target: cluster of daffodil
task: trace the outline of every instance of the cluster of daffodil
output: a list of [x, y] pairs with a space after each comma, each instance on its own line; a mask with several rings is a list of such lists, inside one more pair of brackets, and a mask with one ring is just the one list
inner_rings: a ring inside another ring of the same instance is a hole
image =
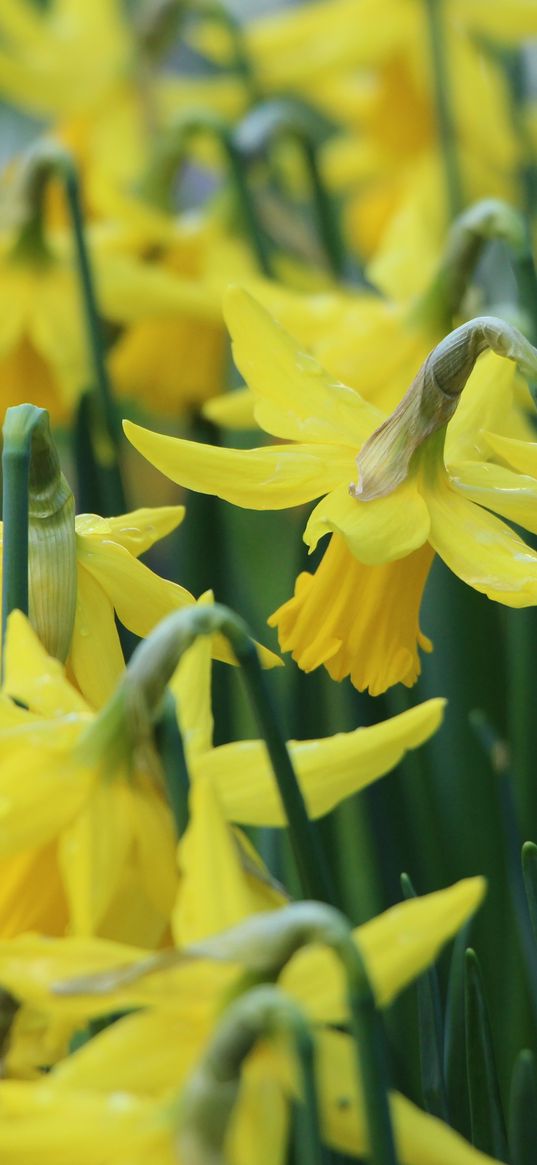
[[0, 187], [0, 393], [3, 402], [0, 741], [0, 1161], [6, 1165], [329, 1165], [349, 1158], [372, 1165], [535, 1165], [537, 1155], [537, 844], [535, 773], [537, 606], [537, 282], [533, 253], [537, 230], [537, 0], [322, 0], [266, 5], [215, 0], [2, 0], [0, 7], [0, 128], [6, 131]]

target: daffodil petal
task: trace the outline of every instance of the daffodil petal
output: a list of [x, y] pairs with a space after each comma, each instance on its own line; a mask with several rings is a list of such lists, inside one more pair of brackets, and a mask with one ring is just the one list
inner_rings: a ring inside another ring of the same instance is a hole
[[[401, 991], [436, 959], [443, 945], [454, 936], [466, 920], [472, 916], [482, 901], [486, 886], [484, 879], [477, 877], [462, 880], [443, 890], [402, 902], [358, 928], [354, 932], [364, 958], [379, 1007], [387, 1007]], [[282, 986], [292, 994], [315, 1020], [334, 1023], [344, 1022], [347, 1016], [347, 1004], [343, 976], [333, 951], [312, 948], [299, 951], [284, 970], [281, 977]]]
[[472, 461], [458, 464], [451, 469], [450, 478], [457, 491], [478, 504], [499, 514], [510, 521], [537, 534], [537, 479], [491, 462]]
[[45, 716], [59, 716], [71, 713], [86, 714], [89, 710], [88, 705], [84, 699], [68, 681], [61, 663], [48, 655], [31, 626], [28, 619], [19, 611], [13, 611], [9, 617], [6, 638], [4, 691], [9, 695], [24, 702], [33, 711]]
[[197, 492], [215, 495], [238, 506], [263, 510], [286, 508], [309, 501], [335, 487], [348, 472], [349, 453], [334, 446], [313, 445], [279, 445], [250, 450], [235, 450], [193, 442], [154, 433], [125, 420], [123, 426], [127, 438], [147, 460], [173, 481]]
[[103, 589], [79, 561], [78, 568], [77, 599], [76, 615], [68, 664], [79, 688], [93, 708], [100, 708], [110, 698], [124, 669], [124, 659], [115, 622], [112, 603]]
[[177, 890], [176, 836], [169, 807], [158, 793], [151, 779], [139, 774], [129, 791], [129, 810], [132, 834], [132, 843], [135, 847], [137, 864], [146, 896], [162, 917], [163, 932], [171, 912]]
[[86, 804], [62, 835], [59, 847], [59, 859], [70, 910], [70, 921], [73, 934], [82, 935], [95, 932], [118, 888], [126, 861], [132, 837], [129, 818], [129, 793], [123, 780], [114, 775], [109, 781], [98, 779]]
[[210, 1035], [212, 1016], [208, 1007], [205, 1023], [200, 1022], [200, 1015], [192, 1016], [190, 999], [186, 997], [182, 1004], [178, 999], [172, 1010], [165, 1006], [125, 1017], [102, 1032], [99, 1039], [90, 1041], [76, 1052], [63, 1060], [54, 1070], [54, 1086], [65, 1090], [86, 1089], [102, 1092], [122, 1090], [158, 1097], [168, 1088], [180, 1089], [199, 1058], [204, 1042]]
[[[442, 720], [445, 701], [433, 699], [379, 724], [323, 739], [289, 743], [289, 749], [310, 817], [317, 818], [327, 813], [346, 798], [381, 777], [397, 764], [408, 748], [418, 747], [436, 731]], [[262, 741], [245, 741], [220, 746], [200, 758], [196, 770], [213, 780], [224, 812], [228, 820], [248, 825], [284, 826], [286, 819], [265, 747]]]
[[[324, 1031], [318, 1033], [316, 1061], [322, 1125], [327, 1143], [339, 1152], [361, 1158], [368, 1153], [367, 1123], [363, 1105], [363, 1100], [356, 1076], [356, 1055], [352, 1039], [342, 1032]], [[390, 1107], [396, 1144], [397, 1159], [403, 1165], [495, 1165], [492, 1158], [476, 1149], [451, 1128], [436, 1118], [421, 1110], [400, 1094], [390, 1092]]]
[[184, 506], [164, 506], [160, 507], [143, 508], [115, 517], [104, 519], [107, 529], [101, 533], [97, 527], [94, 532], [89, 524], [82, 529], [82, 518], [88, 518], [91, 522], [92, 515], [77, 516], [77, 532], [79, 536], [109, 539], [111, 537], [136, 557], [144, 553], [155, 543], [177, 528], [183, 520], [186, 512]]
[[58, 835], [71, 821], [80, 810], [89, 794], [93, 778], [92, 772], [68, 758], [78, 738], [79, 725], [57, 728], [55, 745], [50, 741], [46, 750], [36, 748], [29, 733], [27, 746], [16, 749], [9, 759], [4, 758], [0, 780], [0, 856], [5, 856], [44, 845]]
[[37, 931], [51, 935], [61, 935], [65, 933], [68, 921], [67, 905], [58, 867], [56, 843], [52, 842], [45, 846], [20, 853], [0, 861], [0, 933], [2, 940], [31, 931]]
[[118, 542], [104, 541], [87, 551], [85, 545], [79, 554], [79, 561], [93, 578], [116, 611], [119, 619], [130, 631], [141, 637], [147, 636], [160, 620], [172, 611], [193, 605], [194, 600], [190, 592], [178, 585], [157, 575], [132, 555]]
[[450, 486], [446, 474], [438, 475], [434, 487], [428, 492], [428, 502], [431, 519], [430, 543], [452, 571], [465, 582], [490, 598], [512, 607], [524, 607], [537, 603], [537, 554], [502, 522], [479, 506], [463, 497]]
[[203, 404], [202, 413], [207, 419], [220, 426], [240, 430], [257, 429], [257, 423], [255, 417], [255, 397], [249, 388], [245, 387], [214, 396]]
[[357, 451], [383, 418], [380, 412], [361, 398], [355, 390], [329, 377], [315, 358], [302, 350], [258, 302], [241, 288], [233, 287], [228, 290], [224, 302], [224, 315], [232, 338], [235, 363], [255, 397], [254, 417], [261, 428], [276, 436], [299, 441], [315, 441], [355, 446]]
[[[0, 1126], [0, 1152], [5, 1162], [18, 1163], [39, 1159], [45, 1165], [69, 1165], [73, 1159], [80, 1165], [93, 1165], [101, 1156], [102, 1144], [106, 1144], [109, 1160], [128, 1161], [133, 1165], [149, 1159], [155, 1165], [169, 1165], [168, 1142], [170, 1135], [164, 1123], [154, 1120], [154, 1102], [125, 1093], [119, 1104], [111, 1104], [109, 1097], [97, 1093], [72, 1091], [67, 1094], [54, 1088], [48, 1080], [42, 1083], [9, 1080], [0, 1084], [0, 1100], [2, 1115]], [[70, 1136], [66, 1137], [66, 1120], [69, 1121]]]
[[250, 915], [281, 904], [269, 883], [252, 875], [244, 859], [241, 845], [224, 816], [215, 787], [209, 779], [200, 775], [192, 782], [190, 798], [190, 821], [179, 849], [179, 864], [181, 875], [181, 886], [172, 915], [172, 930], [176, 944], [182, 946], [194, 943], [231, 927]]
[[219, 299], [206, 286], [202, 287], [195, 280], [183, 278], [155, 264], [146, 263], [129, 256], [114, 254], [101, 254], [95, 249], [95, 265], [99, 294], [99, 302], [106, 317], [124, 323], [134, 323], [152, 316], [171, 317], [187, 313], [203, 320], [220, 321], [221, 317]]
[[428, 540], [430, 521], [427, 506], [414, 481], [410, 479], [401, 484], [393, 494], [369, 501], [363, 501], [350, 495], [348, 485], [341, 485], [321, 501], [312, 512], [304, 534], [304, 539], [312, 551], [325, 533], [340, 533], [352, 554], [360, 561], [367, 565], [375, 565], [400, 559], [423, 545]]
[[487, 447], [514, 469], [524, 474], [537, 478], [537, 442], [525, 441], [505, 436], [499, 433], [487, 431], [482, 434]]

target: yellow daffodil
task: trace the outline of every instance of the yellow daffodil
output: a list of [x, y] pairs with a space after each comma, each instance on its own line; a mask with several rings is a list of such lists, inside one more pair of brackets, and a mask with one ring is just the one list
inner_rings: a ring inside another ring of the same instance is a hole
[[[91, 379], [86, 330], [72, 245], [65, 231], [38, 241], [17, 243], [17, 234], [11, 230], [4, 233], [0, 241], [0, 392], [4, 408], [27, 400], [29, 384], [34, 402], [48, 410], [53, 420], [63, 422], [71, 418], [75, 405]], [[185, 309], [185, 291], [171, 274], [128, 253], [119, 243], [116, 233], [103, 228], [92, 235], [90, 241], [100, 310], [108, 322], [127, 325], [143, 319], [173, 319]]]
[[[148, 945], [158, 941], [168, 923], [174, 901], [177, 878], [174, 835], [156, 755], [131, 738], [112, 702], [96, 718], [79, 691], [70, 684], [59, 661], [48, 656], [24, 616], [15, 611], [10, 617], [5, 652], [5, 677], [0, 709], [0, 751], [5, 761], [3, 772], [5, 778], [0, 847], [3, 864], [0, 928], [6, 936], [34, 926], [53, 933], [62, 933], [67, 925], [81, 933], [97, 930], [114, 935], [144, 935]], [[202, 829], [209, 830], [210, 806], [197, 817]], [[131, 603], [136, 604], [136, 593], [123, 582]], [[256, 867], [244, 841], [245, 863]], [[216, 635], [214, 649], [232, 659], [230, 651], [218, 646]], [[103, 640], [100, 650], [104, 661], [109, 646]], [[210, 655], [214, 647], [209, 638], [205, 646]], [[152, 848], [162, 861], [151, 858]], [[27, 900], [33, 886], [34, 902]]]
[[[515, 368], [491, 355], [483, 358], [470, 376], [477, 353], [470, 360], [462, 341], [461, 376], [446, 421], [452, 414], [465, 379], [470, 379], [461, 405], [444, 434], [419, 437], [423, 444], [406, 471], [414, 446], [407, 425], [398, 423], [399, 411], [386, 427], [381, 412], [348, 387], [328, 378], [316, 360], [296, 347], [256, 303], [239, 291], [230, 291], [226, 310], [238, 366], [255, 394], [255, 418], [262, 428], [289, 443], [244, 451], [212, 448], [153, 434], [125, 421], [125, 432], [139, 451], [176, 482], [249, 508], [282, 509], [326, 495], [313, 512], [304, 535], [311, 550], [326, 533], [333, 535], [316, 575], [300, 575], [294, 597], [269, 620], [279, 628], [280, 643], [308, 671], [323, 663], [336, 680], [349, 675], [356, 687], [378, 693], [397, 682], [413, 685], [420, 669], [417, 646], [432, 647], [419, 628], [418, 615], [422, 592], [435, 550], [466, 583], [499, 602], [521, 608], [537, 600], [537, 556], [488, 509], [532, 530], [536, 529], [536, 480], [496, 467], [478, 442], [484, 415], [493, 411], [501, 431], [503, 411], [509, 415]], [[405, 469], [398, 478], [381, 490], [387, 497], [349, 492], [349, 482], [356, 481], [356, 457], [378, 427], [388, 428]], [[418, 400], [416, 387], [408, 392], [411, 402]], [[474, 335], [476, 323], [464, 326]], [[491, 320], [492, 331], [502, 324]]]
[[[5, 678], [0, 730], [4, 785], [0, 851], [4, 857], [28, 854], [26, 876], [38, 875], [40, 865], [52, 870], [52, 886], [58, 882], [58, 870], [68, 905], [69, 926], [77, 933], [89, 933], [110, 926], [113, 934], [140, 934], [151, 946], [163, 934], [174, 899], [176, 879], [174, 829], [158, 777], [141, 755], [136, 763], [136, 745], [128, 744], [120, 724], [113, 739], [91, 726], [98, 723], [82, 696], [69, 684], [58, 661], [48, 657], [26, 619], [17, 611], [10, 616], [5, 649]], [[33, 878], [34, 894], [46, 904], [52, 892], [47, 878], [40, 883]], [[13, 929], [12, 905], [3, 892], [7, 933]], [[14, 713], [8, 694], [25, 704]], [[134, 914], [124, 907], [129, 899], [137, 905]], [[15, 883], [24, 872], [15, 865]], [[47, 922], [44, 911], [39, 926]]]
[[[112, 1123], [111, 1142], [117, 1150], [122, 1142], [132, 1161], [132, 1122], [139, 1125], [141, 1147], [147, 1152], [148, 1112], [161, 1115], [148, 1125], [159, 1130], [165, 1145], [180, 1128], [180, 1112], [172, 1102], [183, 1093], [187, 1097], [189, 1079], [205, 1049], [215, 1022], [213, 981], [211, 1009], [200, 1012], [200, 1002], [207, 988], [200, 962], [195, 979], [188, 961], [167, 972], [158, 971], [145, 981], [113, 993], [113, 999], [145, 1000], [147, 1010], [125, 1017], [57, 1066], [42, 1083], [5, 1082], [0, 1085], [0, 1144], [8, 1161], [32, 1146], [33, 1136], [40, 1132], [45, 1160], [58, 1160], [77, 1150], [79, 1131], [66, 1138], [66, 1116], [72, 1103], [84, 1130], [87, 1111], [104, 1137], [107, 1121]], [[457, 930], [479, 903], [484, 887], [477, 878], [432, 895], [401, 904], [356, 932], [372, 981], [383, 1005], [434, 957], [440, 943]], [[243, 1162], [245, 1147], [251, 1143], [251, 1121], [256, 1115], [258, 1137], [265, 1121], [278, 1123], [262, 1140], [283, 1152], [285, 1144], [285, 1120], [276, 1099], [279, 1089], [285, 1098], [297, 1092], [295, 1062], [280, 1042], [272, 1047], [263, 1046], [244, 1066], [244, 1083], [233, 1122], [231, 1160]], [[316, 1027], [318, 1083], [324, 1135], [328, 1143], [352, 1153], [364, 1152], [365, 1122], [349, 1037]], [[84, 965], [80, 940], [49, 942], [47, 950], [38, 939], [0, 944], [0, 982], [9, 986], [19, 971], [15, 996], [36, 999], [36, 992], [49, 1007], [92, 1011], [92, 999], [67, 995], [53, 1003], [45, 988], [66, 968]], [[390, 1097], [400, 1160], [411, 1165], [477, 1165], [490, 1160], [469, 1147], [461, 1138], [396, 1094]], [[305, 945], [291, 960], [279, 978], [283, 989], [299, 1002], [315, 1024], [340, 1023], [346, 1009], [343, 982], [337, 990], [341, 1002], [329, 1001], [330, 992], [342, 977], [339, 963], [327, 949]], [[260, 921], [254, 919], [212, 941], [216, 957], [219, 947], [235, 960], [249, 930], [255, 945], [249, 951], [255, 965], [260, 960], [254, 937]], [[131, 949], [112, 946], [95, 940], [85, 950], [86, 965], [111, 965], [123, 953], [123, 968], [135, 953]], [[92, 1136], [76, 1159], [95, 1163], [96, 1139]], [[320, 1006], [308, 1001], [308, 973], [321, 993]], [[22, 1134], [21, 1114], [37, 1117], [31, 1133]], [[116, 1124], [111, 1096], [125, 1096]], [[262, 1106], [260, 1092], [268, 1091], [273, 1103]], [[375, 955], [368, 935], [378, 943]], [[263, 948], [262, 928], [257, 936]], [[42, 947], [38, 965], [34, 957]]]
[[76, 612], [67, 663], [69, 674], [92, 707], [99, 707], [109, 698], [124, 668], [124, 661], [115, 620], [116, 613], [121, 623], [136, 635], [145, 636], [166, 613], [196, 600], [184, 588], [155, 574], [138, 557], [178, 525], [184, 516], [184, 507], [162, 507], [140, 510], [114, 518], [104, 519], [95, 515], [78, 515], [75, 520], [76, 534]]
[[[0, 984], [21, 1003], [10, 1056], [23, 1067], [23, 1053], [28, 1053], [26, 1032], [43, 1030], [63, 1019], [64, 1031], [75, 1030], [91, 1019], [118, 1010], [149, 1009], [128, 1017], [57, 1070], [67, 1086], [75, 1081], [75, 1074], [87, 1063], [87, 1073], [79, 1079], [84, 1088], [94, 1081], [93, 1065], [101, 1065], [97, 1077], [107, 1089], [115, 1078], [119, 1087], [150, 1090], [154, 1064], [163, 1047], [166, 1024], [183, 1025], [185, 1040], [171, 1040], [164, 1067], [171, 1064], [177, 1084], [189, 1070], [236, 978], [241, 961], [235, 950], [236, 937], [253, 926], [253, 948], [257, 926], [263, 931], [265, 915], [248, 919], [232, 930], [192, 945], [186, 960], [178, 952], [164, 953], [148, 962], [146, 950], [99, 938], [48, 938], [27, 934], [0, 943]], [[437, 957], [441, 948], [476, 910], [484, 895], [484, 880], [475, 877], [425, 896], [401, 903], [355, 930], [379, 1007], [385, 1007]], [[330, 950], [315, 945], [299, 950], [281, 972], [279, 983], [315, 1023], [343, 1024], [347, 1018], [345, 987], [340, 965]], [[136, 1040], [144, 1039], [148, 1056], [139, 1060], [132, 1052]], [[279, 924], [277, 913], [268, 915], [276, 934]], [[25, 1072], [32, 1067], [26, 1058]]]
[[[272, 881], [255, 851], [237, 825], [285, 826], [286, 820], [264, 743], [255, 739], [213, 747], [211, 700], [211, 644], [207, 638], [198, 640], [185, 655], [172, 682], [191, 780], [189, 824], [177, 852], [181, 879], [171, 919], [172, 932], [177, 945], [184, 946], [229, 927], [253, 913], [273, 908], [285, 901], [285, 891]], [[406, 750], [420, 746], [438, 727], [442, 717], [443, 700], [432, 700], [381, 724], [320, 740], [287, 743], [310, 817], [321, 817], [347, 797], [370, 784], [398, 763]]]

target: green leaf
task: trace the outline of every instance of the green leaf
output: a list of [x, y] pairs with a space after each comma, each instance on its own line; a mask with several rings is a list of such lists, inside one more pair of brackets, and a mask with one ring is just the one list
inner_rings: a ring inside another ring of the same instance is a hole
[[470, 948], [466, 951], [465, 968], [465, 1018], [467, 1075], [470, 1106], [472, 1141], [476, 1148], [502, 1161], [508, 1161], [507, 1139], [497, 1074], [492, 1035], [479, 964], [475, 952]]
[[[434, 966], [417, 979], [418, 1018], [421, 1075], [423, 1102], [426, 1111], [445, 1120], [449, 1119], [447, 1092], [444, 1074], [443, 1021], [441, 995], [437, 971]], [[402, 893], [405, 899], [416, 897], [416, 892], [408, 875], [404, 872], [401, 876]]]
[[537, 1073], [534, 1053], [527, 1048], [520, 1052], [514, 1066], [511, 1083], [509, 1115], [509, 1140], [512, 1165], [534, 1165], [537, 1160]]

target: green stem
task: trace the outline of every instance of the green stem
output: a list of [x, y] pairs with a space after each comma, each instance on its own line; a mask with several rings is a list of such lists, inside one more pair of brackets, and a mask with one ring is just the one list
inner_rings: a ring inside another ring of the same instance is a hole
[[232, 128], [216, 115], [207, 113], [183, 119], [159, 142], [149, 168], [140, 182], [138, 187], [142, 196], [170, 212], [170, 186], [183, 158], [188, 140], [202, 134], [209, 135], [217, 140], [226, 158], [241, 217], [261, 273], [267, 277], [271, 275], [270, 251], [261, 227], [246, 177], [244, 161], [236, 142]]
[[[436, 967], [432, 967], [417, 979], [418, 1013], [421, 1076], [424, 1107], [429, 1112], [445, 1121], [449, 1120], [447, 1092], [444, 1075], [444, 1058], [442, 1012], [439, 982]], [[415, 889], [408, 875], [404, 873], [400, 877], [404, 899], [416, 898]]]
[[103, 339], [91, 266], [86, 240], [79, 177], [70, 158], [66, 157], [56, 164], [63, 181], [71, 220], [77, 258], [80, 286], [87, 330], [89, 348], [93, 366], [95, 390], [101, 420], [109, 449], [109, 463], [106, 467], [109, 479], [107, 491], [111, 496], [114, 515], [125, 512], [127, 507], [120, 463], [121, 424], [116, 408], [106, 363]]
[[11, 610], [18, 609], [27, 615], [29, 610], [29, 490], [32, 443], [35, 432], [44, 426], [48, 429], [48, 414], [45, 410], [29, 404], [8, 408], [4, 417], [2, 462], [3, 482], [2, 620], [2, 666], [7, 622]]
[[475, 710], [470, 716], [470, 722], [488, 756], [497, 779], [497, 787], [500, 809], [499, 817], [501, 822], [504, 846], [504, 854], [509, 888], [521, 951], [523, 957], [530, 998], [534, 1017], [537, 1022], [537, 948], [535, 944], [521, 863], [522, 842], [513, 794], [512, 777], [509, 767], [507, 748], [483, 713]]
[[315, 1050], [313, 1038], [306, 1023], [303, 1019], [302, 1022], [296, 1022], [294, 1028], [295, 1048], [301, 1071], [302, 1095], [302, 1103], [297, 1108], [295, 1114], [295, 1124], [297, 1151], [297, 1159], [304, 1165], [324, 1165], [325, 1161], [322, 1149], [322, 1134], [315, 1074]]
[[356, 943], [350, 938], [338, 946], [338, 952], [346, 972], [351, 1032], [357, 1057], [358, 1076], [361, 1084], [367, 1123], [369, 1147], [368, 1159], [371, 1165], [397, 1165], [397, 1155], [389, 1105], [388, 1072], [386, 1057], [386, 1043], [380, 1015], [378, 1011], [363, 959]]
[[280, 140], [291, 137], [302, 153], [308, 174], [319, 234], [330, 270], [336, 279], [345, 275], [346, 265], [345, 249], [339, 226], [338, 217], [320, 172], [317, 149], [309, 119], [302, 108], [290, 100], [273, 100], [258, 106], [244, 118], [237, 128], [235, 136], [242, 154], [253, 158], [272, 148]]
[[169, 688], [164, 696], [164, 703], [155, 726], [155, 743], [161, 760], [168, 799], [174, 820], [178, 839], [182, 838], [188, 823], [188, 798], [190, 781], [182, 738], [178, 727], [175, 700]]
[[456, 141], [456, 133], [450, 101], [450, 82], [448, 66], [446, 58], [442, 6], [443, 0], [425, 0], [431, 54], [432, 72], [438, 131], [443, 162], [447, 197], [449, 218], [454, 219], [464, 206], [464, 197]]
[[162, 621], [151, 635], [137, 647], [122, 684], [142, 692], [147, 707], [154, 710], [162, 698], [165, 687], [183, 653], [199, 635], [222, 634], [229, 642], [242, 668], [248, 690], [267, 749], [288, 823], [291, 845], [299, 873], [302, 892], [305, 897], [332, 903], [333, 894], [327, 865], [314, 824], [310, 822], [305, 804], [286, 744], [280, 729], [274, 705], [258, 656], [256, 647], [243, 620], [225, 606], [215, 604], [211, 606], [195, 606], [172, 614]]
[[515, 1063], [511, 1082], [509, 1116], [509, 1143], [512, 1165], [534, 1165], [537, 1158], [537, 1124], [535, 1117], [537, 1102], [537, 1072], [534, 1052], [524, 1048], [519, 1054]]
[[472, 1132], [472, 1141], [476, 1148], [501, 1161], [508, 1161], [507, 1141], [489, 1018], [483, 990], [480, 968], [475, 952], [470, 948], [466, 951], [465, 1014], [467, 1072]]

